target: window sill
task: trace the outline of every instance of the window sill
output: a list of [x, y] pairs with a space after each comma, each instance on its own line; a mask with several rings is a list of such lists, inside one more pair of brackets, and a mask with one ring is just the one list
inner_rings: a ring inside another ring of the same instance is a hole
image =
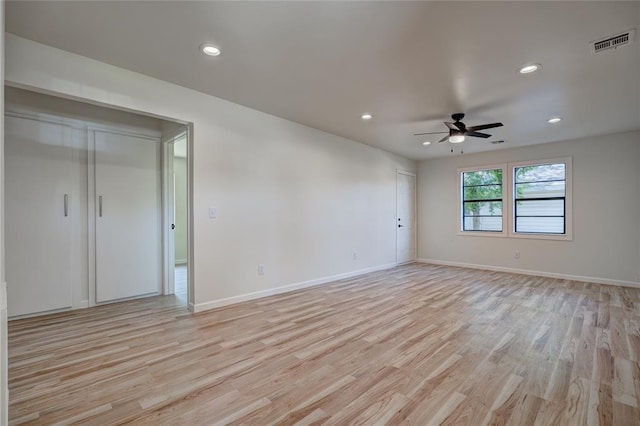
[[459, 236], [485, 237], [490, 237], [494, 238], [499, 237], [503, 237], [501, 238], [507, 237], [507, 233], [503, 231], [501, 232], [497, 232], [477, 231], [458, 231], [457, 234]]
[[510, 232], [508, 236], [509, 238], [532, 239], [546, 240], [567, 241], [573, 241], [571, 233], [565, 234], [546, 234], [524, 233], [520, 233]]
[[508, 238], [525, 239], [552, 240], [559, 241], [572, 241], [573, 239], [571, 234], [537, 234], [505, 232], [496, 232], [474, 231], [458, 231], [457, 236], [474, 237]]

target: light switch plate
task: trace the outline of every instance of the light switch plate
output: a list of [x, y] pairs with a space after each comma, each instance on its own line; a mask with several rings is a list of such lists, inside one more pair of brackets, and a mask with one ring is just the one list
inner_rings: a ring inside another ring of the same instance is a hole
[[217, 208], [210, 207], [209, 210], [209, 218], [211, 219], [215, 219], [217, 214], [216, 209]]

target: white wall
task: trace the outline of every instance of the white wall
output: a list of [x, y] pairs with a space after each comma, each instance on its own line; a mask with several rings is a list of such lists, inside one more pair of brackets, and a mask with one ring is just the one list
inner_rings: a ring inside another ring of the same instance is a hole
[[[193, 156], [193, 202], [195, 307], [213, 306], [210, 302], [254, 292], [267, 291], [276, 287], [395, 264], [395, 190], [396, 169], [415, 170], [415, 163], [392, 154], [194, 91], [7, 34], [7, 82], [138, 111], [150, 112], [158, 116], [192, 122], [194, 127]], [[208, 213], [209, 206], [217, 208], [217, 219], [209, 220]], [[257, 276], [258, 263], [265, 265], [265, 276]], [[353, 261], [353, 250], [358, 250], [358, 261]]]
[[[518, 148], [471, 155], [460, 155], [420, 162], [418, 190], [419, 234], [419, 258], [440, 261], [519, 269], [594, 278], [598, 281], [611, 281], [631, 285], [640, 281], [640, 171], [640, 132], [632, 132]], [[573, 157], [573, 241], [552, 241], [546, 240], [465, 236], [457, 235], [458, 220], [457, 199], [457, 168], [499, 163], [552, 158], [567, 156]], [[519, 260], [513, 259], [516, 249], [522, 254]]]

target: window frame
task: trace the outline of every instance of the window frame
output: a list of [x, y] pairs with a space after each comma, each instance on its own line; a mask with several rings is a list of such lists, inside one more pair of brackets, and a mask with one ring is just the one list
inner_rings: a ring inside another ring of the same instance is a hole
[[[542, 160], [522, 161], [518, 162], [508, 163], [508, 181], [510, 204], [508, 217], [509, 221], [508, 228], [509, 231], [508, 236], [512, 238], [538, 239], [549, 240], [559, 240], [572, 241], [572, 157], [557, 158]], [[565, 163], [565, 192], [564, 203], [565, 207], [564, 211], [565, 229], [563, 234], [553, 233], [537, 233], [515, 232], [516, 212], [516, 203], [515, 168], [530, 166]]]
[[[458, 207], [457, 234], [467, 236], [498, 237], [506, 237], [508, 234], [508, 223], [507, 219], [509, 208], [508, 200], [506, 188], [508, 167], [506, 163], [496, 164], [458, 168], [457, 171], [457, 179], [458, 191], [457, 201]], [[464, 230], [464, 209], [463, 205], [464, 199], [464, 188], [463, 173], [470, 172], [490, 170], [495, 170], [497, 169], [502, 170], [502, 180], [501, 184], [502, 188], [502, 231], [480, 231]]]

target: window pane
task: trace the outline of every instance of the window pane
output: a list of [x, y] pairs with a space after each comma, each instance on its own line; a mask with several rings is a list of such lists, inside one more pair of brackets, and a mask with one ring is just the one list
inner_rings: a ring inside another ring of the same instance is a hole
[[491, 170], [484, 170], [468, 172], [463, 172], [463, 185], [466, 186], [476, 185], [495, 184], [502, 184], [502, 169], [493, 169]]
[[556, 164], [549, 164], [518, 167], [514, 168], [515, 181], [516, 183], [529, 182], [534, 182], [554, 180], [565, 180], [565, 163], [558, 163]]
[[473, 200], [496, 199], [502, 199], [502, 185], [489, 185], [485, 186], [465, 187], [464, 190], [464, 200]]
[[464, 222], [464, 231], [491, 231], [502, 232], [502, 216], [497, 216], [495, 217], [465, 217]]
[[531, 233], [543, 233], [564, 234], [564, 217], [518, 217], [516, 220], [516, 232]]
[[565, 181], [553, 181], [553, 182], [525, 183], [515, 184], [516, 198], [520, 199], [525, 198], [537, 198], [560, 197], [565, 197]]
[[502, 202], [464, 202], [464, 216], [502, 216]]
[[[463, 231], [491, 231], [502, 232], [502, 221], [503, 207], [502, 203], [503, 193], [503, 184], [502, 186], [503, 173], [503, 169], [491, 169], [466, 172], [462, 173], [463, 190], [462, 197], [462, 201]], [[500, 200], [498, 201], [487, 201], [489, 200]]]
[[564, 200], [541, 200], [519, 201], [515, 202], [517, 208], [516, 213], [518, 217], [523, 216], [564, 216]]
[[513, 169], [515, 183], [514, 187], [515, 197], [515, 232], [546, 234], [565, 234], [565, 228], [566, 164], [562, 162], [552, 164], [543, 164], [517, 167]]

